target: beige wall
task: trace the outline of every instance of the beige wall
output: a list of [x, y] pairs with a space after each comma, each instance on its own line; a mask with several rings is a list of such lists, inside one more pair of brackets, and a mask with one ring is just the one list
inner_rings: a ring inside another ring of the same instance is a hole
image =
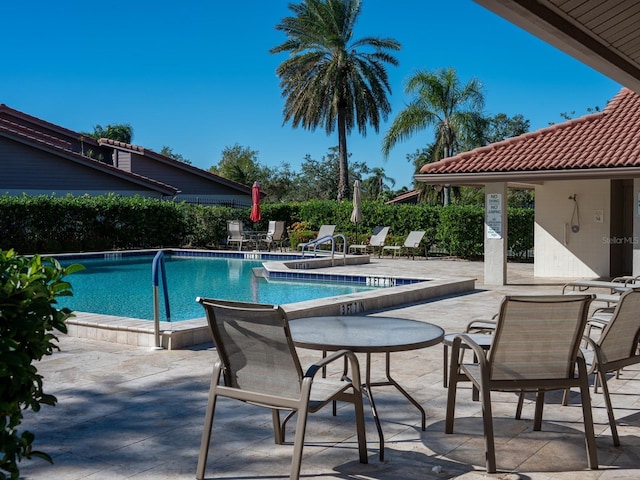
[[[565, 181], [549, 182], [535, 188], [535, 254], [534, 277], [588, 278], [609, 276], [610, 261], [608, 240], [610, 229], [610, 180]], [[574, 234], [571, 230], [571, 220], [574, 207], [574, 202], [568, 198], [576, 193], [579, 210], [580, 231]], [[596, 219], [598, 211], [602, 211], [601, 224]]]

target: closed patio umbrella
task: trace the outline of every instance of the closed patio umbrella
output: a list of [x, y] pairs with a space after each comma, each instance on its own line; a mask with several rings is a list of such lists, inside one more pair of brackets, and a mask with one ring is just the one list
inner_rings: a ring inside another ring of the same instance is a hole
[[257, 222], [261, 220], [260, 203], [260, 186], [258, 182], [254, 181], [252, 188], [252, 209], [250, 214], [250, 218], [252, 222]]
[[353, 203], [353, 208], [350, 220], [351, 222], [355, 223], [355, 233], [356, 238], [355, 243], [358, 244], [358, 223], [362, 223], [361, 200], [361, 192], [359, 179], [354, 182]]

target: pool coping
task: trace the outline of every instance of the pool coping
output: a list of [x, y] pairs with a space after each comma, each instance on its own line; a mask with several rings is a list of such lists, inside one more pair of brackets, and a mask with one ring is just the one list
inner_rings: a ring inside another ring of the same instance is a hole
[[[220, 256], [230, 258], [273, 259], [264, 264], [264, 275], [270, 278], [286, 278], [307, 279], [320, 276], [359, 277], [358, 281], [371, 282], [383, 287], [375, 290], [281, 305], [291, 319], [309, 316], [362, 314], [401, 305], [415, 303], [467, 292], [474, 291], [476, 279], [463, 277], [441, 278], [422, 275], [393, 275], [357, 274], [358, 265], [369, 263], [369, 255], [348, 255], [344, 258], [332, 259], [322, 255], [302, 258], [299, 253], [268, 255], [264, 252], [239, 252], [185, 249], [165, 249], [172, 252], [196, 256]], [[85, 312], [74, 312], [75, 316], [66, 321], [69, 336], [153, 348], [156, 342], [154, 321]], [[160, 343], [163, 349], [173, 350], [211, 342], [212, 338], [205, 316], [177, 322], [159, 322]], [[139, 250], [118, 252], [94, 252], [85, 254], [61, 255], [55, 257], [69, 259], [96, 258], [102, 255], [118, 254], [122, 255], [153, 254], [159, 250]], [[354, 273], [335, 273], [331, 271], [334, 266], [353, 267]]]

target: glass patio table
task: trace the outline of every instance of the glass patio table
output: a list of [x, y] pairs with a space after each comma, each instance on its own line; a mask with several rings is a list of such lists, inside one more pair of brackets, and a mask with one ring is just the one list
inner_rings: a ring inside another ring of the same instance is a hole
[[[422, 418], [422, 430], [426, 430], [426, 414], [423, 408], [390, 374], [390, 353], [395, 352], [406, 351], [424, 348], [440, 343], [444, 336], [444, 330], [438, 326], [425, 322], [393, 317], [363, 316], [317, 316], [290, 320], [289, 325], [295, 346], [324, 352], [344, 349], [366, 354], [366, 362], [364, 376], [363, 392], [369, 401], [380, 442], [380, 461], [384, 460], [384, 437], [372, 392], [372, 387], [383, 386], [393, 386], [420, 411]], [[371, 382], [371, 353], [385, 353], [385, 381]]]

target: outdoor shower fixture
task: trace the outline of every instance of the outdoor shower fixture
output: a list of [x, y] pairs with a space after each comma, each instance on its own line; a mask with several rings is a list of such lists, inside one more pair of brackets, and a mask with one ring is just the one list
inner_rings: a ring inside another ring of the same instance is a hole
[[574, 233], [578, 233], [580, 229], [579, 207], [577, 200], [577, 194], [573, 194], [572, 196], [569, 196], [569, 200], [573, 200], [574, 206], [571, 218], [571, 231]]

